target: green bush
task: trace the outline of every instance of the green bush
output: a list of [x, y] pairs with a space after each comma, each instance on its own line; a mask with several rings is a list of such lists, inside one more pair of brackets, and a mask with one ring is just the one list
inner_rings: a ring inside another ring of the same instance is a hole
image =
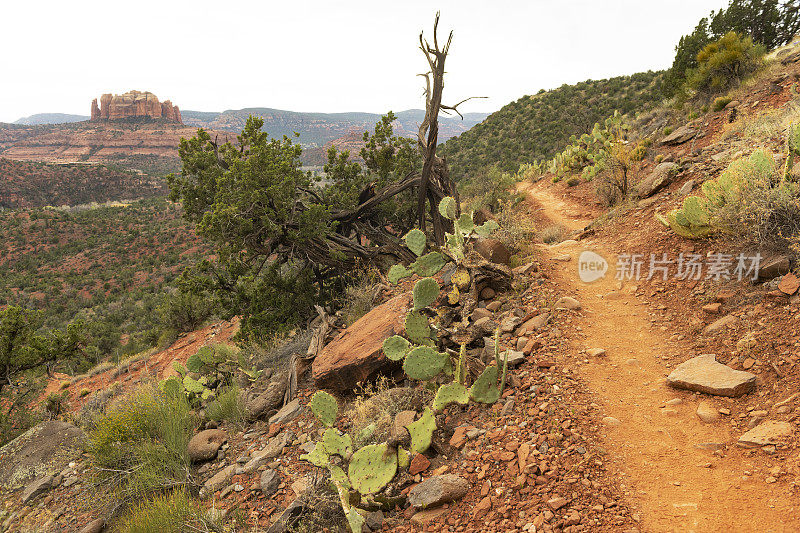
[[751, 37], [743, 37], [734, 32], [729, 32], [718, 40], [705, 46], [697, 55], [697, 67], [687, 72], [687, 86], [701, 94], [712, 94], [726, 91], [757, 70], [762, 65], [762, 58], [765, 52], [763, 46], [754, 44]]
[[733, 99], [729, 96], [722, 96], [716, 98], [713, 102], [712, 108], [714, 112], [718, 112], [724, 109]]
[[241, 392], [239, 388], [235, 386], [230, 386], [224, 388], [217, 392], [215, 400], [210, 403], [206, 406], [206, 415], [208, 419], [213, 421], [230, 423], [239, 428], [244, 426], [246, 415], [246, 411], [241, 398]]
[[193, 433], [196, 421], [188, 402], [182, 394], [168, 394], [153, 386], [146, 386], [135, 391], [108, 409], [87, 436], [87, 449], [97, 473], [98, 481], [109, 486], [119, 498], [128, 502], [145, 497], [152, 492], [185, 484], [188, 469], [187, 444]]
[[123, 519], [119, 529], [120, 533], [183, 533], [189, 531], [223, 531], [222, 526], [216, 521], [210, 520], [200, 505], [190, 500], [185, 491], [181, 490], [175, 490], [167, 493], [158, 495], [154, 499], [140, 503]]

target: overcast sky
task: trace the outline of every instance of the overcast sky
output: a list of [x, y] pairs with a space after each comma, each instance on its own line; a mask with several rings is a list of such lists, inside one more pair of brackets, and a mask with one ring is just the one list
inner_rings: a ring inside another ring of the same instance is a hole
[[422, 1], [244, 0], [139, 0], [128, 2], [77, 0], [29, 0], [3, 2], [0, 28], [0, 121], [9, 122], [35, 113], [58, 112], [88, 115], [92, 99], [106, 92], [122, 93], [132, 89], [147, 90], [188, 110], [214, 111], [252, 107], [268, 107], [300, 111], [356, 111], [379, 112], [423, 107], [419, 74], [427, 68], [416, 42], [421, 29], [430, 35], [435, 10], [441, 10], [440, 34], [454, 29], [444, 100], [452, 103], [468, 96], [489, 96], [464, 105], [461, 111], [493, 111], [523, 95], [569, 83], [669, 67], [679, 37], [692, 30], [699, 18], [729, 3], [725, 0], [531, 0], [527, 1], [479, 0]]

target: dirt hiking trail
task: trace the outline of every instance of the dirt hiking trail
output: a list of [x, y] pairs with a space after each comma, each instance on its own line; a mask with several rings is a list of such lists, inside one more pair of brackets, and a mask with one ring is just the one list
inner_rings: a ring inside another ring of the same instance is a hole
[[[670, 388], [664, 380], [670, 369], [660, 360], [663, 354], [680, 352], [677, 346], [670, 346], [667, 334], [651, 322], [649, 308], [633, 294], [633, 281], [623, 286], [616, 278], [615, 254], [608, 253], [600, 242], [588, 240], [568, 241], [552, 246], [542, 245], [542, 254], [545, 261], [557, 266], [551, 276], [564, 294], [576, 297], [583, 306], [581, 328], [573, 342], [572, 360], [580, 365], [578, 375], [586, 381], [604, 417], [618, 419], [619, 425], [603, 425], [605, 447], [610, 459], [619, 466], [622, 488], [639, 511], [641, 528], [645, 532], [800, 532], [800, 509], [785, 485], [765, 483], [752, 475], [754, 470], [764, 467], [764, 453], [747, 458], [735, 446], [736, 436], [725, 422], [706, 424], [695, 413], [701, 400], [722, 408], [729, 400]], [[591, 221], [580, 214], [586, 210], [556, 197], [543, 182], [520, 188], [545, 219], [573, 230], [583, 229]], [[588, 248], [608, 259], [609, 268], [605, 277], [592, 283], [584, 283], [578, 278], [577, 260], [580, 253]], [[722, 453], [696, 447], [702, 443], [724, 443], [727, 447]], [[578, 354], [582, 349], [604, 348], [607, 355], [600, 357]]]

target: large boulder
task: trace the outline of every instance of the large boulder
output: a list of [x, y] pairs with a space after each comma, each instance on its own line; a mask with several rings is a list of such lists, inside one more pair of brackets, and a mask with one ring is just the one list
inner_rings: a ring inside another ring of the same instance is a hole
[[705, 354], [691, 359], [677, 366], [667, 378], [667, 382], [673, 387], [722, 396], [737, 397], [754, 390], [756, 385], [756, 376], [752, 373], [735, 370], [716, 361], [715, 354]]
[[376, 307], [345, 330], [335, 339], [322, 349], [313, 362], [312, 375], [317, 387], [339, 391], [350, 391], [357, 384], [389, 367], [393, 363], [383, 354], [382, 345], [385, 339], [394, 335], [402, 334], [404, 330], [404, 318], [409, 309], [411, 298], [410, 292], [396, 297]]
[[66, 468], [70, 463], [79, 459], [83, 451], [83, 431], [68, 422], [53, 420], [41, 423], [0, 448], [0, 487], [12, 490], [23, 488], [35, 479], [56, 475]]
[[663, 162], [656, 166], [648, 176], [636, 185], [635, 191], [635, 195], [640, 198], [646, 198], [651, 196], [671, 183], [678, 173], [678, 164], [671, 162]]
[[227, 434], [222, 429], [208, 429], [200, 432], [190, 439], [187, 448], [187, 455], [192, 462], [201, 462], [210, 460], [216, 457], [220, 448], [228, 439]]
[[483, 258], [495, 264], [510, 265], [511, 257], [511, 253], [505, 245], [497, 239], [485, 238], [480, 238], [475, 242], [474, 247], [475, 251], [479, 253]]
[[661, 145], [670, 145], [675, 146], [689, 141], [697, 135], [698, 130], [685, 125], [680, 127], [670, 134], [661, 139]]

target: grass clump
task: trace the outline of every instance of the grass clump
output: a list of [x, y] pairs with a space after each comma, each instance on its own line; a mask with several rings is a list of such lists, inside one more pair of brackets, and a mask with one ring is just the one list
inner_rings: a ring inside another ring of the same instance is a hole
[[114, 404], [98, 419], [94, 428], [89, 431], [87, 438], [87, 448], [99, 482], [108, 486], [118, 498], [125, 502], [129, 502], [144, 498], [151, 493], [183, 485], [186, 481], [189, 463], [187, 455], [187, 445], [197, 423], [188, 402], [182, 394], [170, 395], [153, 386], [145, 386], [133, 392]]
[[229, 423], [238, 428], [243, 428], [245, 423], [246, 415], [246, 410], [241, 397], [241, 390], [235, 384], [221, 389], [217, 394], [215, 400], [206, 406], [206, 415], [208, 419], [213, 421]]
[[724, 109], [733, 99], [729, 96], [722, 96], [715, 99], [712, 106], [713, 111], [718, 112]]
[[561, 225], [552, 225], [545, 228], [539, 232], [539, 236], [545, 244], [555, 244], [564, 240], [568, 232], [567, 228]]
[[175, 490], [157, 496], [136, 506], [132, 510], [123, 520], [119, 529], [120, 533], [182, 533], [188, 531], [206, 532], [217, 531], [224, 531], [218, 521], [210, 519], [198, 504], [190, 499], [184, 490]]

